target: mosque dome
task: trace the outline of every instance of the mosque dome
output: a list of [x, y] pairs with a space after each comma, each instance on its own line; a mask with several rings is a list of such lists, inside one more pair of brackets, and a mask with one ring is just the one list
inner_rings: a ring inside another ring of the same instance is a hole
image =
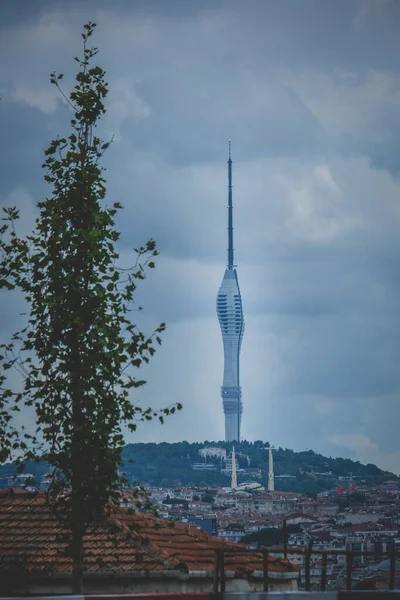
[[[383, 571], [390, 571], [390, 559], [384, 559], [377, 567], [377, 569]], [[395, 570], [400, 570], [400, 559], [396, 559], [395, 564]]]
[[238, 485], [237, 489], [242, 490], [264, 491], [265, 488], [259, 483], [257, 482], [245, 482]]

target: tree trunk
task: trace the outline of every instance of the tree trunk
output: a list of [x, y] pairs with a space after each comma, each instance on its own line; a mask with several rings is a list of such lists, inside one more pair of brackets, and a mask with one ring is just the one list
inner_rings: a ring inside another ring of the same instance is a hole
[[72, 402], [72, 407], [74, 430], [72, 444], [72, 453], [71, 462], [72, 466], [71, 489], [71, 544], [72, 566], [72, 594], [83, 594], [83, 539], [85, 531], [85, 527], [83, 515], [83, 507], [85, 498], [82, 488], [82, 483], [81, 458], [82, 454], [81, 447], [82, 413], [79, 392], [74, 394]]
[[72, 527], [72, 541], [71, 545], [72, 555], [72, 594], [83, 594], [83, 534], [81, 528], [76, 527], [76, 522], [73, 522]]

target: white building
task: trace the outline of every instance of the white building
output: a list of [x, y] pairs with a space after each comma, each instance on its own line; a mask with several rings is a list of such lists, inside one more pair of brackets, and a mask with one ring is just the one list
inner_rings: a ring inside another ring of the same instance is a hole
[[226, 460], [227, 454], [227, 453], [226, 449], [215, 447], [206, 447], [208, 448], [203, 448], [199, 450], [199, 454], [202, 458], [211, 457]]

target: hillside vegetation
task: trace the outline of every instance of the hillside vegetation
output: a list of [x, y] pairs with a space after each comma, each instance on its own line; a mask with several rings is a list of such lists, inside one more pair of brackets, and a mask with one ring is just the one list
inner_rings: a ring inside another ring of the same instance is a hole
[[[139, 443], [126, 445], [123, 452], [125, 474], [130, 482], [160, 487], [166, 487], [183, 485], [188, 486], [229, 486], [230, 477], [220, 471], [225, 466], [223, 461], [209, 457], [206, 462], [215, 465], [216, 471], [193, 470], [193, 463], [205, 462], [199, 455], [199, 449], [206, 447], [219, 447], [231, 452], [232, 444], [224, 442], [207, 442], [201, 443]], [[349, 459], [325, 457], [312, 451], [295, 452], [289, 449], [277, 448], [274, 453], [275, 490], [316, 493], [339, 486], [346, 487], [351, 479], [355, 485], [375, 486], [389, 479], [399, 480], [394, 474], [380, 469], [372, 464], [365, 465]], [[244, 441], [235, 445], [239, 468], [246, 470], [238, 472], [238, 482], [249, 481], [257, 481], [265, 486], [268, 470], [268, 453], [267, 444], [261, 441], [251, 442]], [[34, 484], [39, 485], [40, 478], [46, 471], [46, 465], [42, 463], [29, 463], [25, 469], [35, 477]], [[15, 474], [15, 467], [10, 463], [0, 467], [0, 477], [4, 478]], [[289, 475], [293, 478], [281, 479], [278, 475]], [[6, 479], [2, 479], [3, 487]]]
[[[214, 447], [225, 448], [229, 453], [232, 448], [232, 443], [207, 441], [203, 443], [193, 443], [183, 442], [170, 444], [166, 443], [129, 444], [125, 446], [124, 457], [127, 474], [135, 480], [162, 487], [177, 485], [194, 485], [205, 486], [209, 485], [226, 486], [230, 484], [230, 477], [220, 472], [223, 465], [218, 459], [208, 458], [208, 462], [216, 464], [217, 470], [209, 472], [193, 470], [192, 464], [202, 462], [198, 450], [205, 447]], [[384, 471], [372, 464], [364, 465], [349, 459], [325, 457], [312, 451], [295, 452], [289, 449], [277, 448], [274, 453], [275, 488], [279, 490], [316, 493], [326, 490], [341, 484], [346, 485], [340, 477], [352, 478], [355, 484], [373, 486], [390, 479], [398, 479], [392, 473]], [[253, 480], [265, 485], [268, 471], [268, 450], [264, 441], [251, 442], [244, 441], [234, 445], [240, 469], [246, 470], [238, 473], [238, 482]], [[278, 475], [290, 475], [296, 478], [280, 479]], [[257, 476], [253, 470], [260, 470], [261, 474]]]

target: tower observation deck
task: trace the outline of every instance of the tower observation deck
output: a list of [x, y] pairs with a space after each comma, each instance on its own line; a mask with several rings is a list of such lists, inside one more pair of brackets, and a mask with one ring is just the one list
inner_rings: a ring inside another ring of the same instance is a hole
[[242, 302], [236, 268], [234, 264], [233, 235], [232, 173], [231, 144], [229, 141], [228, 178], [228, 263], [217, 297], [217, 312], [222, 335], [224, 352], [224, 366], [223, 383], [221, 389], [221, 393], [225, 418], [225, 441], [240, 441], [241, 418], [243, 409], [239, 373], [240, 352], [244, 329], [244, 320]]

